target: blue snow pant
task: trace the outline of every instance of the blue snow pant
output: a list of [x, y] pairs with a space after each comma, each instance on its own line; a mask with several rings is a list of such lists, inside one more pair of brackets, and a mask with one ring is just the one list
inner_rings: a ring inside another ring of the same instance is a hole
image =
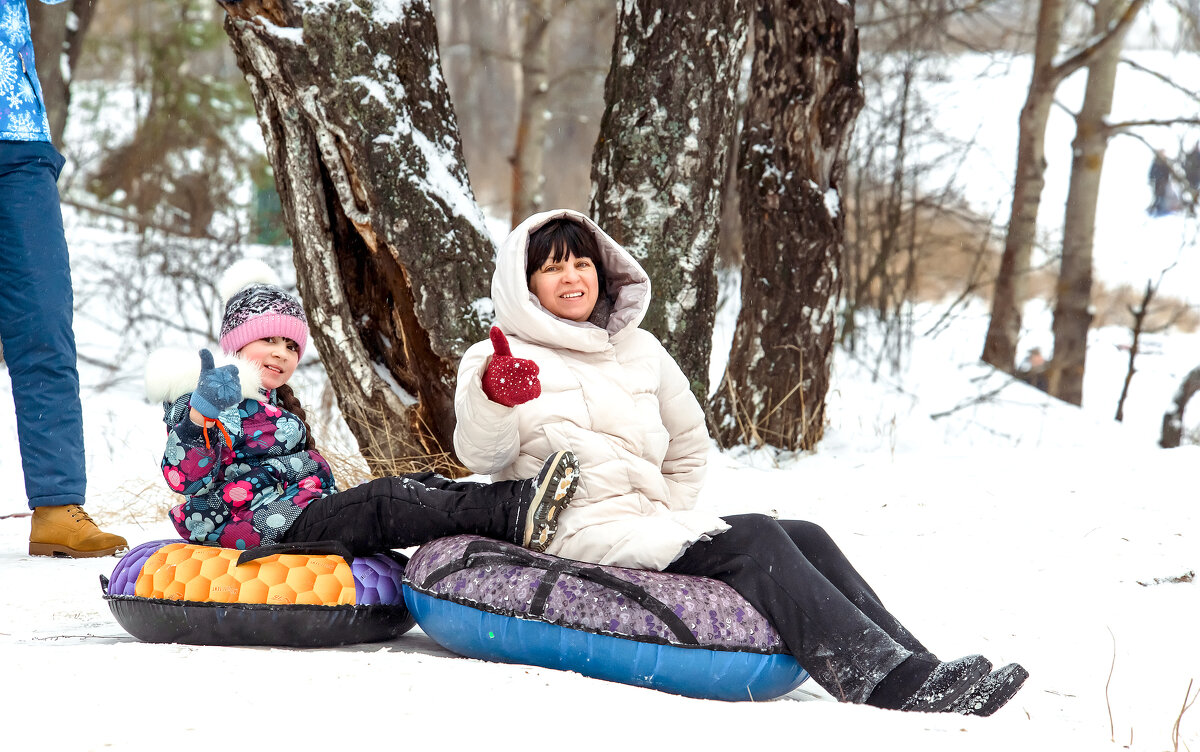
[[56, 182], [65, 160], [49, 142], [0, 141], [0, 339], [11, 380], [28, 507], [83, 504], [86, 484], [81, 405], [73, 328], [73, 299], [68, 254]]
[[772, 623], [787, 648], [818, 684], [842, 701], [864, 703], [882, 679], [912, 655], [936, 662], [935, 658], [888, 610], [822, 527], [808, 521], [778, 520], [759, 514], [724, 516], [731, 529], [693, 544], [664, 571], [721, 580], [732, 587]]

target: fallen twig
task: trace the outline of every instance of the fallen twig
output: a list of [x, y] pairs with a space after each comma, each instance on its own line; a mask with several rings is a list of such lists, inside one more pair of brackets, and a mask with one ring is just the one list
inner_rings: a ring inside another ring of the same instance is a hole
[[[1179, 740], [1181, 722], [1184, 715], [1196, 701], [1200, 694], [1200, 689], [1193, 695], [1192, 690], [1194, 679], [1188, 681], [1189, 683], [1185, 695], [1183, 704], [1175, 721], [1172, 730], [1172, 734], [1173, 748], [1174, 752], [1178, 752], [1179, 748], [1180, 738]], [[1188, 748], [1185, 742], [1185, 748]]]

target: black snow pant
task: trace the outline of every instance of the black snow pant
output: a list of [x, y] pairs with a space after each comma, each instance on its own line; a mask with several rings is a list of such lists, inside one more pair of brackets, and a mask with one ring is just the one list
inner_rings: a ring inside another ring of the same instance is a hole
[[797, 520], [776, 520], [765, 515], [751, 514], [724, 517], [731, 528], [707, 541], [696, 542], [664, 571], [717, 579], [729, 584], [773, 624], [788, 650], [822, 688], [843, 701], [864, 703], [882, 679], [911, 655], [937, 661], [913, 635], [894, 618], [824, 530], [816, 524]]
[[356, 556], [420, 545], [438, 538], [463, 534], [473, 534], [511, 542], [520, 542], [525, 502], [532, 490], [532, 480], [501, 481], [492, 483], [459, 482], [433, 473], [421, 473], [372, 480], [350, 489], [324, 497], [309, 504], [282, 537], [281, 543], [304, 543], [322, 541], [340, 541]]

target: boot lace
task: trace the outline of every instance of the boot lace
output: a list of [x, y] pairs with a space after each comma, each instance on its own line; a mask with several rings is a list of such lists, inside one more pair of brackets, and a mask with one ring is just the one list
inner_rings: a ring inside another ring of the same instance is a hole
[[87, 512], [79, 505], [68, 505], [72, 519], [78, 522], [83, 522], [83, 521], [95, 523]]

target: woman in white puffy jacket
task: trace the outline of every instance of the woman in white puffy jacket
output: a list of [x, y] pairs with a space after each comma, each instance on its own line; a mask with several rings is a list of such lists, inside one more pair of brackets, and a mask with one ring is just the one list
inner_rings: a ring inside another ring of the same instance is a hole
[[460, 363], [456, 400], [455, 450], [469, 469], [503, 480], [530, 476], [552, 448], [571, 448], [585, 472], [570, 506], [554, 521], [558, 528], [546, 553], [594, 563], [657, 570], [720, 579], [733, 587], [773, 623], [786, 646], [818, 683], [837, 698], [889, 708], [991, 714], [1015, 693], [1028, 674], [1016, 663], [991, 672], [991, 663], [978, 654], [943, 663], [896, 620], [819, 525], [752, 514], [721, 518], [695, 508], [710, 446], [703, 413], [679, 367], [654, 336], [638, 327], [650, 302], [650, 281], [636, 260], [586, 216], [568, 209], [534, 215], [513, 230], [499, 251], [492, 289], [497, 322], [490, 341], [471, 346]]

